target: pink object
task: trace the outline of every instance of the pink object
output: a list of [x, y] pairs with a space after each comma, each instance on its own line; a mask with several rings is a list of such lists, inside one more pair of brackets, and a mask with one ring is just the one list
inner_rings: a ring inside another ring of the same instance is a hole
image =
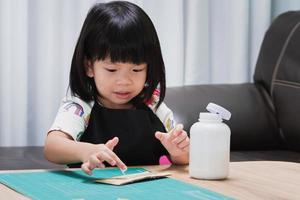
[[171, 165], [172, 164], [166, 155], [164, 155], [160, 157], [159, 162], [160, 165]]

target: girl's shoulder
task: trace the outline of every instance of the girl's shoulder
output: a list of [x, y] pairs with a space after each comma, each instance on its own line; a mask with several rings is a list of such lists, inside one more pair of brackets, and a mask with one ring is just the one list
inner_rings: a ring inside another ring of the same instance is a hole
[[91, 111], [92, 108], [94, 103], [93, 101], [88, 102], [84, 101], [77, 97], [69, 95], [66, 95], [61, 101], [60, 107], [55, 119], [51, 127], [48, 132], [54, 131], [55, 130], [62, 131], [65, 133], [69, 134], [74, 140], [78, 140], [86, 128], [88, 124]]
[[61, 102], [61, 106], [60, 107], [64, 109], [66, 111], [72, 110], [74, 113], [75, 114], [79, 116], [85, 116], [89, 115], [91, 111], [94, 104], [94, 101], [84, 101], [78, 97], [70, 95], [68, 95], [63, 98]]
[[72, 95], [68, 95], [66, 96], [62, 99], [62, 103], [65, 103], [72, 102], [76, 103], [80, 105], [92, 107], [94, 105], [94, 101], [85, 101], [78, 97]]

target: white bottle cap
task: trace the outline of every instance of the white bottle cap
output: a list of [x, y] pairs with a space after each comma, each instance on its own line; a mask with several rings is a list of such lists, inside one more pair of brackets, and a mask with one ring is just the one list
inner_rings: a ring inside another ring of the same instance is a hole
[[222, 119], [229, 120], [231, 117], [231, 113], [229, 111], [222, 107], [218, 105], [213, 103], [209, 103], [206, 108], [210, 113], [213, 113], [219, 115]]

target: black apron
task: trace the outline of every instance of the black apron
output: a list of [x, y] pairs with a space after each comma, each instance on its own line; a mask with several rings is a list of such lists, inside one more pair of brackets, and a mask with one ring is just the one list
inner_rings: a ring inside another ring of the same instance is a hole
[[[168, 155], [168, 153], [159, 140], [155, 138], [155, 132], [157, 131], [166, 132], [166, 129], [160, 120], [147, 105], [143, 104], [136, 107], [136, 109], [110, 109], [102, 106], [95, 102], [91, 112], [88, 126], [79, 141], [96, 144], [105, 143], [114, 137], [119, 137], [119, 142], [113, 150], [120, 159], [127, 165], [154, 165], [159, 164], [159, 158], [163, 155]], [[70, 164], [69, 167], [81, 167], [81, 162], [76, 164]]]

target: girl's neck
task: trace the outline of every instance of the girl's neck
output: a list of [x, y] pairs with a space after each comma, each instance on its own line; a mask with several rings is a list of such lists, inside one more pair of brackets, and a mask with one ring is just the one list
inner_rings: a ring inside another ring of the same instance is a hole
[[133, 109], [134, 107], [135, 106], [130, 103], [122, 104], [111, 104], [100, 98], [99, 97], [97, 102], [99, 102], [97, 103], [106, 108], [115, 109]]

